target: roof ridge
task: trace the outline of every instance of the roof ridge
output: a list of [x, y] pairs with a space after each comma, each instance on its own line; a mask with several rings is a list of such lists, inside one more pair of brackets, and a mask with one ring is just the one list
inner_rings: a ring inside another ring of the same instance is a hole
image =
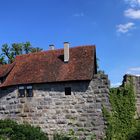
[[[26, 56], [34, 55], [39, 54], [51, 52], [62, 51], [65, 49], [63, 48], [57, 48], [59, 49], [51, 50], [46, 50], [38, 52], [31, 53], [25, 54], [17, 55], [15, 59], [16, 60], [19, 58]], [[94, 45], [82, 45], [78, 46], [74, 46], [69, 48], [72, 49], [73, 49], [87, 47], [95, 47], [96, 49], [96, 46]]]

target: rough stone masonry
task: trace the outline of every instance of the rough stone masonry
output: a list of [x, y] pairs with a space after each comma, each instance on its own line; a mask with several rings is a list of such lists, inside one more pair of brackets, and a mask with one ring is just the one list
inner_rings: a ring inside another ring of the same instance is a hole
[[[110, 108], [109, 97], [108, 99], [109, 93], [109, 88], [110, 84], [107, 75], [101, 74], [95, 74], [91, 81], [85, 81], [63, 82], [44, 84], [33, 84], [33, 97], [18, 97], [18, 87], [14, 86], [10, 88], [4, 89], [0, 91], [1, 95], [0, 102], [0, 119], [5, 119], [9, 118], [17, 121], [20, 123], [27, 122], [35, 126], [39, 126], [46, 133], [50, 135], [56, 132], [69, 132], [72, 128], [77, 136], [84, 137], [94, 134], [96, 135], [96, 139], [99, 140], [104, 137], [105, 133], [105, 121], [103, 117], [102, 108], [103, 104], [106, 108]], [[65, 95], [64, 87], [71, 87], [71, 95]]]

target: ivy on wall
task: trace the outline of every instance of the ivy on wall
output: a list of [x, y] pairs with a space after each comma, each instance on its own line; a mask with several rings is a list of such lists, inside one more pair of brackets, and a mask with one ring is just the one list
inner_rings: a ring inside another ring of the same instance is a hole
[[132, 79], [130, 79], [130, 82], [122, 87], [116, 88], [114, 88], [110, 89], [110, 101], [112, 109], [111, 112], [108, 112], [103, 106], [103, 113], [106, 119], [107, 123], [106, 136], [105, 140], [128, 140], [131, 133], [135, 131], [136, 127], [136, 122], [135, 117], [134, 119], [136, 109], [135, 102], [135, 95], [132, 82]]

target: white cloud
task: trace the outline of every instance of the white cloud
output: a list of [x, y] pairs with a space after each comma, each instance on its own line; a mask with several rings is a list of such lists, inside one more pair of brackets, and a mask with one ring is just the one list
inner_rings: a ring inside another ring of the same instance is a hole
[[112, 82], [111, 87], [118, 87], [123, 83], [118, 82], [117, 83], [113, 83]]
[[140, 7], [140, 0], [126, 0], [124, 1], [130, 5], [130, 6], [134, 8], [135, 7]]
[[117, 30], [117, 32], [122, 33], [126, 33], [130, 30], [133, 29], [135, 24], [131, 22], [129, 22], [125, 24], [120, 24], [116, 26]]
[[134, 71], [140, 71], [140, 67], [131, 67], [133, 68], [129, 68], [129, 70]]
[[140, 67], [132, 67], [128, 69], [127, 74], [130, 74], [140, 76]]
[[77, 17], [83, 17], [84, 15], [84, 13], [76, 13], [72, 16]]
[[140, 10], [136, 10], [131, 8], [126, 10], [125, 9], [124, 14], [125, 16], [133, 19], [140, 19]]

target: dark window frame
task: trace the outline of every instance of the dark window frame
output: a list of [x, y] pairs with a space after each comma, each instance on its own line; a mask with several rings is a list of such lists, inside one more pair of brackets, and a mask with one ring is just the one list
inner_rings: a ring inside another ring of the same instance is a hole
[[33, 97], [33, 91], [32, 86], [27, 86], [26, 89], [26, 97]]
[[18, 89], [18, 97], [25, 97], [25, 87], [23, 86], [19, 86]]
[[33, 90], [32, 85], [27, 85], [29, 86], [19, 86], [18, 89], [18, 97], [22, 98], [25, 97], [33, 97]]

